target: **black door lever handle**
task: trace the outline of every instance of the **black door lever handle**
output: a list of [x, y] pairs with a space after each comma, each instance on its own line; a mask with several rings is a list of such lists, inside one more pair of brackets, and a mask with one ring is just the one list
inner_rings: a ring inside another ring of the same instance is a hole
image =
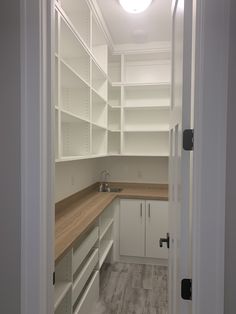
[[166, 243], [167, 245], [168, 250], [170, 246], [170, 239], [169, 234], [168, 232], [166, 238], [160, 238], [159, 242], [159, 246], [162, 247], [163, 247], [163, 243]]

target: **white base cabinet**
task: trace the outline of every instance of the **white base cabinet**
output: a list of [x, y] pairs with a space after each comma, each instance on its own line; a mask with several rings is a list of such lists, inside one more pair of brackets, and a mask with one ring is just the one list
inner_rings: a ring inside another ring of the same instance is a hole
[[137, 256], [144, 257], [145, 255], [145, 201], [141, 200], [129, 200], [131, 199], [123, 200], [123, 198], [120, 202], [120, 255]]
[[168, 231], [168, 202], [164, 201], [148, 200], [146, 203], [146, 257], [162, 259], [168, 259], [168, 250], [165, 245], [161, 248], [159, 245], [159, 238], [165, 238]]
[[143, 257], [159, 259], [168, 259], [168, 251], [167, 247], [159, 248], [159, 240], [161, 237], [165, 237], [168, 230], [168, 202], [166, 201], [146, 200], [124, 199], [120, 201], [120, 223], [119, 221], [120, 231], [119, 241], [120, 249], [120, 256]]

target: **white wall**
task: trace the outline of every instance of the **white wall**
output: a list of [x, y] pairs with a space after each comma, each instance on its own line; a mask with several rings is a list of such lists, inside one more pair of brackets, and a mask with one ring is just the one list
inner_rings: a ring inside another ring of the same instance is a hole
[[236, 284], [235, 286], [236, 278], [235, 266], [236, 264], [236, 199], [235, 185], [236, 173], [236, 150], [235, 129], [236, 107], [236, 90], [235, 86], [236, 78], [236, 41], [235, 37], [236, 23], [236, 5], [235, 0], [231, 0], [231, 13], [230, 36], [229, 72], [228, 105], [228, 120], [227, 149], [227, 159], [226, 182], [226, 224], [225, 231], [226, 229], [225, 240], [225, 314], [234, 314], [236, 310]]
[[77, 192], [98, 181], [99, 175], [99, 169], [97, 165], [97, 159], [89, 159], [87, 160], [76, 161], [61, 163], [57, 163], [55, 171], [55, 202], [56, 202]]
[[158, 157], [107, 157], [99, 160], [99, 168], [108, 170], [111, 174], [110, 181], [117, 182], [124, 182], [163, 183], [168, 183], [168, 158], [164, 157], [156, 158]]
[[1, 214], [0, 223], [0, 250], [1, 254], [0, 265], [1, 272], [0, 299], [0, 313], [19, 314], [21, 306], [20, 307], [21, 245], [21, 174], [20, 170], [21, 164], [21, 157], [20, 140], [21, 130], [20, 119], [21, 115], [20, 70], [20, 1], [8, 0], [1, 1], [0, 18], [1, 57], [0, 60], [0, 102], [1, 106], [0, 123], [0, 140], [1, 144], [0, 163], [0, 210]]
[[92, 159], [61, 163], [56, 163], [55, 190], [55, 200], [56, 202], [75, 193], [100, 180], [100, 172], [104, 169], [108, 170], [111, 174], [110, 181], [123, 182], [134, 182], [157, 183], [168, 183], [168, 158], [144, 157], [108, 157], [104, 158]]

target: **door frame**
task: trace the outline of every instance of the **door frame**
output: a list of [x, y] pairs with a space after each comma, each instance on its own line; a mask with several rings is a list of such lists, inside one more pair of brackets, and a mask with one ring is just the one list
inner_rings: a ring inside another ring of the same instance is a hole
[[192, 221], [193, 265], [192, 298], [193, 314], [211, 313], [224, 314], [224, 269], [225, 247], [225, 194], [226, 156], [227, 100], [228, 74], [229, 36], [229, 10], [230, 0], [194, 0], [194, 8], [196, 35], [195, 57], [194, 126], [194, 150], [193, 173], [193, 214]]
[[20, 23], [21, 65], [21, 199], [21, 314], [46, 314], [53, 313], [54, 305], [53, 279], [54, 263], [54, 169], [53, 134], [53, 122], [54, 112], [52, 106], [53, 101], [51, 89], [51, 73], [54, 73], [52, 58], [53, 44], [51, 40], [53, 0], [20, 0], [20, 13], [21, 19]]
[[[193, 314], [211, 313], [224, 314], [224, 286], [225, 190], [227, 88], [228, 62], [229, 6], [230, 0], [193, 0], [196, 17], [195, 90], [195, 105], [194, 114], [195, 136], [193, 203]], [[52, 17], [53, 0], [21, 0], [21, 19], [22, 105], [22, 132], [21, 136], [22, 160], [22, 207], [21, 212], [22, 216], [21, 277], [22, 314], [48, 314], [53, 313], [53, 297], [52, 274], [54, 266], [54, 191], [53, 187], [54, 171], [54, 166], [52, 146], [53, 140], [52, 122], [54, 115], [52, 107], [51, 82], [52, 47], [50, 33], [53, 24]], [[216, 30], [221, 25], [216, 37]]]

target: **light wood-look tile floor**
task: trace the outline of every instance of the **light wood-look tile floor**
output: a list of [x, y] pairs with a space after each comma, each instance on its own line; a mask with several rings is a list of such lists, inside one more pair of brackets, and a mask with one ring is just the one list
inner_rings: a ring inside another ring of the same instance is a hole
[[100, 300], [96, 305], [92, 314], [167, 314], [167, 267], [163, 266], [158, 266], [122, 263], [117, 263], [113, 264], [105, 264], [101, 270], [100, 283]]

